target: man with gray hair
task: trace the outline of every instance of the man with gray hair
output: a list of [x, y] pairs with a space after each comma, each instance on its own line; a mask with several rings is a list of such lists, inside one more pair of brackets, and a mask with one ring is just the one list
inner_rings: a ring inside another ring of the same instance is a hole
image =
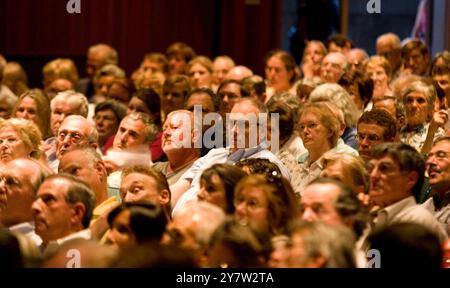
[[83, 117], [87, 117], [88, 113], [88, 102], [86, 97], [82, 94], [76, 92], [72, 90], [62, 92], [58, 93], [51, 101], [50, 105], [51, 111], [50, 121], [51, 131], [54, 136], [47, 139], [46, 138], [42, 149], [45, 153], [47, 157], [47, 161], [50, 163], [56, 160], [56, 137], [58, 133], [59, 128], [61, 124], [66, 117], [70, 115], [80, 115]]
[[173, 244], [192, 252], [200, 267], [205, 265], [202, 262], [209, 244], [212, 234], [225, 220], [226, 216], [222, 209], [221, 209], [216, 206], [206, 202], [197, 202], [193, 203], [190, 203], [182, 208], [177, 216], [174, 217], [172, 222], [169, 223], [166, 229], [166, 234], [164, 235], [163, 242]]
[[93, 96], [95, 92], [94, 87], [93, 79], [97, 72], [102, 67], [107, 64], [111, 64], [118, 65], [118, 52], [112, 47], [106, 44], [97, 44], [90, 47], [87, 53], [86, 73], [88, 77], [79, 80], [77, 91], [78, 91], [89, 97]]
[[328, 83], [337, 83], [342, 76], [348, 68], [348, 62], [346, 58], [342, 53], [338, 52], [331, 52], [326, 55], [322, 61], [320, 72], [320, 77], [323, 82]]

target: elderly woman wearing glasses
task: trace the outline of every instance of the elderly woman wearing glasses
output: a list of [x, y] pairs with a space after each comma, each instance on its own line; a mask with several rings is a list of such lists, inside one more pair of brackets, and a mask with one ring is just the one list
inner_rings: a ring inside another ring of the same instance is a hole
[[39, 159], [41, 152], [39, 148], [42, 138], [39, 128], [32, 122], [28, 120], [15, 118], [12, 118], [7, 120], [0, 120], [0, 164], [3, 164], [18, 158], [30, 158]]
[[293, 186], [296, 194], [300, 195], [307, 183], [319, 176], [323, 168], [321, 160], [325, 153], [333, 153], [337, 145], [340, 133], [340, 126], [339, 121], [328, 105], [321, 103], [311, 103], [306, 105], [300, 110], [299, 131], [303, 144], [308, 152], [300, 156], [298, 160], [300, 167], [299, 171], [291, 182]]

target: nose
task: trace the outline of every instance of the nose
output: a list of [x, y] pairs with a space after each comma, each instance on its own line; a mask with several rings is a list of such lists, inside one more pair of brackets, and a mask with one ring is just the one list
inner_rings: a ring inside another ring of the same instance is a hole
[[246, 205], [245, 201], [241, 201], [243, 202], [239, 202], [235, 207], [235, 212], [237, 216], [242, 216], [240, 217], [246, 216], [247, 212]]
[[116, 243], [116, 229], [111, 229], [108, 234], [107, 237], [107, 241], [105, 241], [111, 245], [117, 244]]
[[41, 211], [41, 206], [40, 208], [41, 202], [40, 204], [41, 199], [39, 198], [33, 202], [31, 207], [32, 211], [33, 214], [36, 215], [40, 213]]
[[303, 220], [311, 222], [312, 221], [316, 220], [316, 218], [317, 218], [315, 213], [313, 212], [311, 208], [306, 208], [304, 212], [301, 217], [302, 219]]

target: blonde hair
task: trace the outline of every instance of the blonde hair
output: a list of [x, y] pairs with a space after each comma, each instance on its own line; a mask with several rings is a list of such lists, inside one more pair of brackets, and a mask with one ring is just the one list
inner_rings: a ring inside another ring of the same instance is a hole
[[69, 80], [73, 84], [74, 88], [77, 84], [79, 78], [77, 69], [75, 63], [71, 59], [65, 58], [59, 58], [49, 62], [44, 66], [42, 71], [44, 80], [44, 86], [48, 86], [55, 80], [61, 78]]
[[9, 119], [0, 121], [0, 131], [6, 128], [10, 127], [16, 131], [26, 147], [30, 148], [32, 151], [28, 156], [32, 158], [39, 159], [40, 155], [41, 155], [40, 146], [42, 139], [42, 135], [38, 127], [32, 121], [24, 119], [14, 118]]
[[213, 64], [211, 60], [208, 57], [204, 56], [198, 56], [189, 61], [189, 62], [186, 67], [186, 74], [189, 74], [189, 71], [194, 64], [199, 64], [206, 68], [209, 72], [211, 75], [213, 72]]
[[364, 61], [364, 70], [366, 70], [368, 66], [373, 67], [382, 67], [390, 80], [392, 76], [392, 67], [388, 60], [385, 57], [381, 56], [373, 56], [368, 59]]

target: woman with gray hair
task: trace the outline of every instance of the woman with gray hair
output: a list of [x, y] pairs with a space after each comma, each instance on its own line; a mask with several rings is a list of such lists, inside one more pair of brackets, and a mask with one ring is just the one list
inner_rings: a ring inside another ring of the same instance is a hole
[[344, 140], [344, 143], [350, 146], [355, 149], [357, 149], [356, 132], [356, 126], [360, 113], [351, 97], [346, 90], [337, 84], [327, 83], [319, 86], [312, 91], [308, 100], [313, 103], [327, 101], [332, 102], [335, 106], [341, 110], [344, 116], [344, 122], [346, 126], [343, 133], [340, 137]]
[[340, 129], [340, 125], [338, 120], [329, 107], [323, 103], [308, 103], [300, 110], [299, 131], [304, 146], [309, 151], [302, 155], [297, 159], [300, 167], [298, 172], [293, 176], [292, 185], [296, 193], [299, 197], [305, 186], [312, 180], [318, 177], [322, 171], [323, 167], [321, 163], [323, 156], [327, 153], [335, 153], [339, 137]]

